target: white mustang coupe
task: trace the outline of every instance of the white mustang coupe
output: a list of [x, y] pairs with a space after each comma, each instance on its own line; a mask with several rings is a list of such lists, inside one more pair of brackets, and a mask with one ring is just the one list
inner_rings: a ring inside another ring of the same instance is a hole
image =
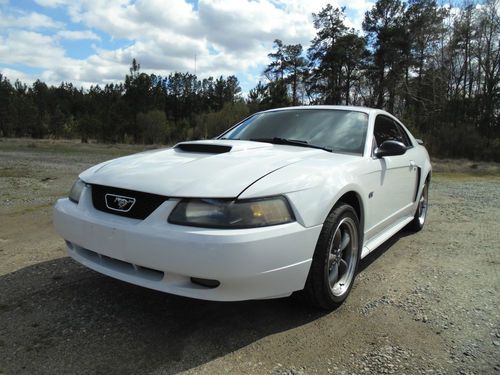
[[169, 293], [207, 300], [229, 301], [283, 297], [298, 291], [313, 305], [332, 310], [344, 301], [352, 288], [359, 261], [405, 226], [417, 231], [422, 228], [426, 219], [431, 167], [427, 151], [394, 116], [377, 109], [340, 106], [309, 106], [270, 110], [252, 115], [215, 139], [180, 143], [171, 148], [146, 152], [101, 163], [83, 172], [73, 186], [68, 197], [57, 201], [54, 210], [54, 223], [57, 231], [66, 241], [69, 255], [82, 264], [96, 271], [127, 282]]

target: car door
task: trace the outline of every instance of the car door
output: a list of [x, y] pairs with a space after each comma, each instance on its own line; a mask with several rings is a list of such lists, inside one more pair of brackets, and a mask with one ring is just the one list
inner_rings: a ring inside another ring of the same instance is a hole
[[369, 216], [367, 224], [366, 240], [374, 236], [389, 226], [399, 221], [408, 215], [414, 201], [415, 189], [417, 181], [417, 174], [415, 164], [412, 158], [412, 152], [413, 146], [405, 130], [394, 120], [388, 116], [380, 115], [375, 118], [373, 144], [373, 150], [387, 140], [398, 140], [407, 146], [406, 154], [395, 156], [389, 156], [381, 158], [372, 157], [372, 172], [370, 177], [369, 210]]

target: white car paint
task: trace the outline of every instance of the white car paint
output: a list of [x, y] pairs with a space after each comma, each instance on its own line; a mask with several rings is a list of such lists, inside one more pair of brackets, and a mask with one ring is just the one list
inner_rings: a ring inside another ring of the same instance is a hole
[[[324, 108], [361, 111], [368, 114], [368, 132], [363, 156], [332, 153], [323, 150], [240, 140], [215, 140], [195, 141], [199, 144], [226, 145], [233, 147], [230, 152], [218, 154], [194, 153], [172, 148], [123, 157], [94, 166], [81, 174], [80, 178], [87, 184], [77, 205], [66, 198], [58, 200], [54, 209], [54, 224], [57, 231], [67, 242], [69, 255], [89, 268], [119, 279], [156, 290], [202, 299], [229, 301], [286, 296], [304, 287], [314, 251], [323, 223], [335, 203], [346, 193], [355, 193], [360, 201], [363, 242], [362, 258], [368, 254], [411, 221], [417, 208], [417, 198], [431, 169], [427, 151], [409, 134], [413, 146], [403, 155], [378, 159], [372, 155], [374, 120], [380, 114], [396, 119], [386, 112], [368, 108], [336, 106], [320, 106]], [[258, 198], [282, 194], [288, 199], [296, 218], [296, 222], [268, 227], [244, 229], [214, 229], [183, 226], [168, 223], [167, 218], [181, 198]], [[90, 191], [92, 184], [104, 185], [167, 196], [167, 200], [144, 220], [126, 218], [99, 211], [93, 207]], [[216, 288], [206, 288], [191, 282], [191, 277], [219, 280], [221, 285]], [[417, 170], [421, 175], [417, 186]]]
[[173, 197], [233, 198], [239, 195], [241, 191], [258, 179], [265, 175], [283, 167], [324, 153], [324, 151], [306, 148], [299, 148], [292, 146], [282, 146], [250, 141], [210, 140], [197, 143], [227, 145], [232, 147], [231, 152], [219, 154], [195, 153], [187, 153], [173, 148], [152, 152], [148, 152], [117, 159], [107, 162], [83, 172], [79, 177], [84, 181], [91, 184], [98, 184], [108, 186], [118, 186], [122, 188], [141, 191]]

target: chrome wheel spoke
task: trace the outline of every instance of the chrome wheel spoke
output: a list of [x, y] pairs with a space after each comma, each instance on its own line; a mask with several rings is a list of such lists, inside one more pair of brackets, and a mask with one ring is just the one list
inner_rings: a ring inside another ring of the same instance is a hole
[[347, 271], [348, 267], [348, 264], [344, 259], [340, 259], [340, 261], [339, 265], [341, 265], [345, 268], [343, 269]]
[[329, 254], [328, 265], [328, 269], [330, 270], [336, 258], [334, 254], [332, 253]]
[[347, 230], [344, 230], [342, 237], [342, 240], [340, 246], [340, 250], [343, 251], [344, 251], [349, 244], [351, 239], [349, 234]]
[[333, 288], [335, 284], [338, 280], [339, 272], [339, 268], [337, 263], [333, 263], [331, 268], [330, 269], [328, 278], [330, 287]]
[[333, 247], [331, 248], [336, 250], [339, 249], [339, 248], [341, 244], [341, 238], [342, 240], [341, 232], [340, 228], [335, 232], [334, 237], [332, 243]]

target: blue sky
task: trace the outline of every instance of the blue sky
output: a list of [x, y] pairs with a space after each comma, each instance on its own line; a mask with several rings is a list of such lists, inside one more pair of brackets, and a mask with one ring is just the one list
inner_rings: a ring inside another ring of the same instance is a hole
[[328, 2], [335, 6], [346, 6], [347, 22], [351, 26], [359, 29], [364, 12], [372, 6], [370, 0], [341, 0], [337, 2], [322, 0], [127, 0], [0, 0], [0, 72], [13, 81], [18, 79], [29, 84], [38, 79], [57, 86], [63, 81], [87, 88], [91, 85], [122, 81], [129, 68], [132, 58], [136, 58], [145, 72], [166, 75], [173, 71], [194, 72], [196, 55], [196, 73], [200, 78], [233, 74], [239, 77], [244, 93], [255, 86], [259, 79], [263, 79], [261, 73], [268, 61], [267, 55], [272, 49], [273, 39], [280, 39], [287, 44], [302, 43], [306, 48], [315, 34], [311, 13], [320, 11]]

